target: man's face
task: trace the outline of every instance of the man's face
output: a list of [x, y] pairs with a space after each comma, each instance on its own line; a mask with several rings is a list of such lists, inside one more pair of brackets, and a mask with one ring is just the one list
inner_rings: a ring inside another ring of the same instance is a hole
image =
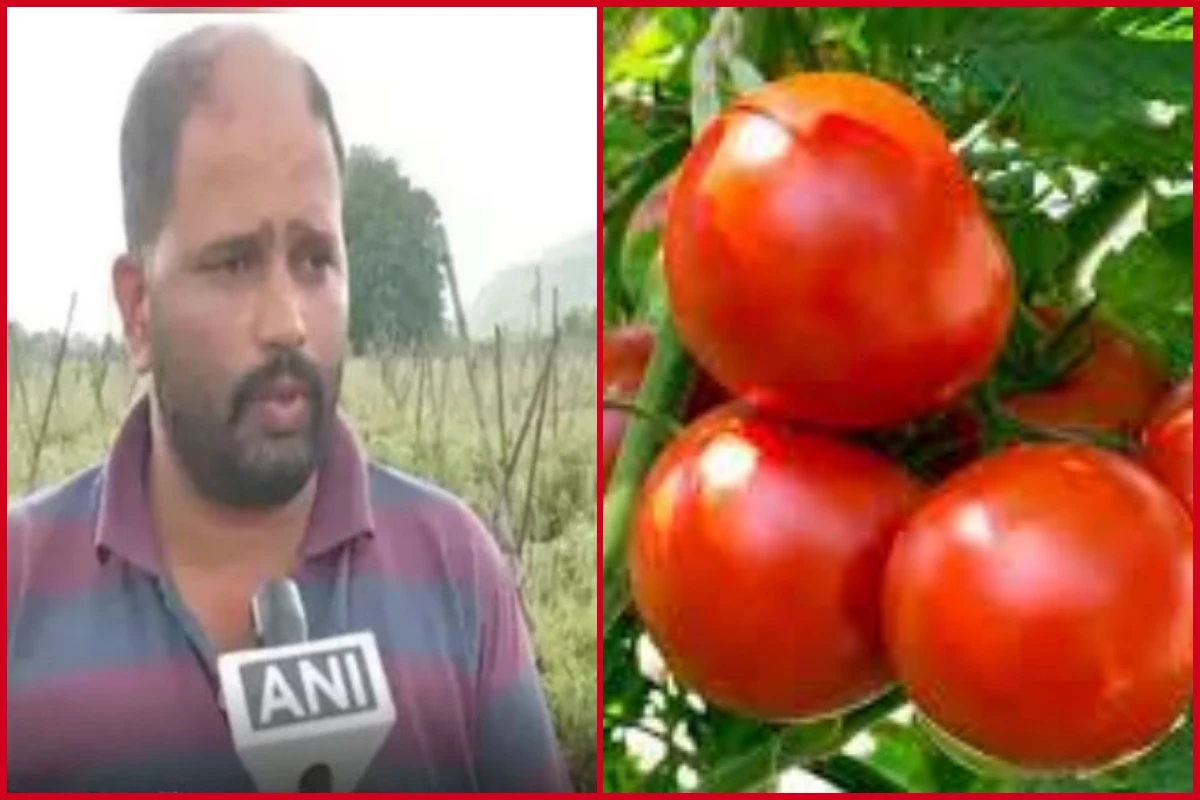
[[135, 359], [152, 370], [155, 395], [171, 443], [186, 472], [201, 493], [224, 504], [245, 508], [273, 507], [293, 497], [309, 479], [327, 447], [339, 395], [347, 313], [345, 250], [342, 238], [339, 176], [329, 131], [313, 116], [301, 70], [258, 44], [234, 45], [217, 60], [207, 97], [194, 107], [182, 128], [171, 209], [149, 263], [145, 264], [144, 336], [132, 335]]

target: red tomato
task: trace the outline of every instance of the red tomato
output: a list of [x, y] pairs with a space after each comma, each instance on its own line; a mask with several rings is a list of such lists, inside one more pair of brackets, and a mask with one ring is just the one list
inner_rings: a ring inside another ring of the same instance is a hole
[[1013, 396], [1004, 403], [1008, 411], [1026, 422], [1042, 426], [1129, 435], [1138, 430], [1146, 421], [1168, 388], [1166, 370], [1115, 328], [1100, 321], [1091, 323], [1092, 350], [1089, 356], [1058, 385], [1045, 390]]
[[1166, 734], [1188, 703], [1192, 680], [1192, 525], [1181, 505], [1143, 469], [1123, 457], [1092, 447], [1056, 444], [1013, 447], [966, 467], [929, 495], [897, 535], [889, 562], [883, 603], [886, 639], [898, 677], [920, 711], [941, 731], [975, 751], [1022, 769], [1054, 772], [1098, 769], [1144, 749]]
[[[633, 399], [638, 392], [655, 345], [656, 334], [652, 327], [643, 323], [636, 323], [614, 328], [604, 334], [603, 380], [607, 394]], [[685, 401], [682, 420], [689, 421], [731, 399], [726, 391], [708, 375], [700, 371]]]
[[1192, 411], [1192, 380], [1190, 375], [1166, 400], [1147, 426], [1142, 437], [1143, 459], [1147, 464], [1186, 505], [1189, 511], [1193, 512], [1193, 434]]
[[845, 429], [896, 424], [944, 406], [985, 375], [1004, 344], [1016, 298], [1010, 260], [940, 126], [920, 106], [892, 86], [861, 75], [825, 73], [798, 75], [745, 96], [704, 132], [684, 161], [670, 196], [664, 240], [665, 270], [673, 314], [682, 340], [701, 365], [725, 387], [755, 404], [809, 422]]
[[654, 347], [655, 333], [653, 327], [644, 323], [634, 323], [606, 330], [603, 339], [602, 364], [602, 384], [608, 392], [621, 395], [634, 394], [639, 388]]
[[1165, 396], [1151, 419], [1151, 423], [1161, 422], [1179, 411], [1192, 406], [1192, 390], [1193, 378], [1191, 373], [1177, 385]]
[[886, 688], [890, 681], [879, 625], [879, 593], [891, 535], [916, 496], [916, 485], [900, 468], [862, 448], [755, 414], [742, 404], [729, 404], [697, 420], [663, 451], [643, 486], [633, 521], [630, 570], [634, 602], [649, 633], [676, 677], [717, 706], [766, 720], [792, 720], [829, 714], [860, 704]]

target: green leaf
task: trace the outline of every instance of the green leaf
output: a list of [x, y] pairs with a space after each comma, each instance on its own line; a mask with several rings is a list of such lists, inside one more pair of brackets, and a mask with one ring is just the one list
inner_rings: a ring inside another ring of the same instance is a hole
[[703, 776], [699, 792], [734, 792], [743, 791], [761, 785], [764, 779], [777, 774], [780, 768], [789, 764], [797, 755], [819, 751], [835, 738], [839, 727], [836, 721], [791, 726], [777, 737], [749, 750], [730, 750], [728, 756], [710, 772]]
[[[667, 81], [680, 66], [685, 63], [689, 52], [703, 33], [707, 15], [707, 11], [687, 8], [662, 9], [648, 15], [643, 8], [633, 10], [644, 12], [636, 16], [637, 26], [631, 31], [627, 29], [619, 47], [605, 53], [605, 84], [623, 81]], [[629, 18], [618, 15], [612, 23], [614, 39], [622, 21], [629, 25]]]
[[1057, 300], [1068, 295], [1069, 291], [1066, 287], [1072, 276], [1062, 274], [1070, 246], [1070, 240], [1063, 226], [1042, 213], [1029, 213], [1007, 218], [1001, 223], [1001, 230], [1017, 275], [1021, 296], [1026, 298], [1043, 297]]
[[1019, 90], [1011, 115], [1014, 135], [1021, 141], [1059, 150], [1083, 165], [1127, 165], [1147, 168], [1156, 173], [1171, 173], [1191, 158], [1190, 125], [1185, 132], [1177, 121], [1157, 122], [1150, 110], [1150, 101], [1190, 106], [1191, 80], [1191, 47], [1189, 43], [1134, 40], [1088, 29], [1044, 39], [1005, 42], [981, 47], [966, 59], [978, 80], [994, 96], [1015, 85]]
[[649, 81], [666, 79], [683, 55], [679, 43], [660, 18], [650, 18], [630, 39], [626, 47], [615, 54], [610, 61], [606, 60], [606, 81]]
[[1190, 189], [1186, 194], [1172, 195], [1155, 194], [1151, 196], [1147, 210], [1146, 225], [1167, 250], [1185, 258], [1191, 253], [1193, 245], [1193, 212], [1192, 195]]
[[1193, 790], [1194, 736], [1192, 715], [1189, 711], [1186, 723], [1166, 740], [1134, 765], [1129, 774], [1126, 784], [1132, 792], [1178, 792], [1191, 794]]
[[605, 7], [602, 12], [603, 28], [603, 55], [606, 62], [627, 45], [629, 39], [639, 23], [643, 20], [647, 10], [638, 8], [625, 8]]
[[643, 315], [639, 312], [645, 307], [645, 294], [648, 277], [653, 262], [658, 252], [661, 239], [661, 230], [648, 230], [629, 236], [625, 245], [626, 249], [623, 259], [622, 270], [624, 285], [630, 289], [635, 310], [633, 316], [640, 319]]
[[1138, 236], [1123, 248], [1108, 255], [1099, 265], [1094, 284], [1099, 300], [1099, 312], [1160, 356], [1169, 364], [1172, 374], [1179, 375], [1189, 371], [1192, 363], [1192, 304], [1193, 276], [1191, 250], [1183, 251], [1148, 232]]
[[646, 196], [674, 170], [686, 150], [686, 140], [678, 138], [664, 140], [644, 152], [634, 164], [636, 169], [629, 180], [610, 201], [606, 197], [603, 264], [604, 317], [606, 324], [612, 324], [622, 320], [635, 306], [628, 296], [628, 290], [640, 287], [641, 278], [634, 287], [626, 286], [626, 271], [623, 264], [626, 253], [626, 234], [636, 209]]
[[1139, 7], [1135, 8], [1107, 8], [1102, 12], [1101, 19], [1106, 26], [1117, 30], [1124, 35], [1141, 38], [1192, 41], [1193, 35], [1193, 9], [1189, 7], [1185, 8], [1160, 8]]
[[925, 728], [917, 727], [916, 732], [921, 742], [929, 770], [940, 793], [958, 793], [972, 791], [982, 779], [979, 774], [953, 758], [928, 737]]
[[[1191, 43], [1168, 37], [1148, 38], [1128, 34], [1129, 30], [1157, 30], [1175, 16], [1155, 9], [1115, 17], [1095, 8], [874, 9], [867, 19], [866, 38], [897, 54], [913, 86], [937, 99], [934, 104], [953, 133], [1017, 86], [1017, 97], [995, 127], [1027, 145], [1064, 154], [1083, 166], [1132, 166], [1154, 174], [1178, 174], [1191, 160]], [[1152, 111], [1151, 101], [1186, 110], [1164, 118]]]
[[893, 780], [906, 786], [913, 792], [937, 791], [937, 784], [930, 770], [924, 745], [913, 728], [892, 720], [884, 720], [873, 727], [870, 732], [873, 742], [873, 749], [864, 759], [878, 770]]
[[1193, 203], [1192, 194], [1190, 190], [1185, 193], [1169, 195], [1157, 192], [1151, 197], [1147, 212], [1147, 227], [1153, 230], [1171, 227], [1177, 224], [1186, 222], [1186, 226], [1190, 229], [1193, 210]]

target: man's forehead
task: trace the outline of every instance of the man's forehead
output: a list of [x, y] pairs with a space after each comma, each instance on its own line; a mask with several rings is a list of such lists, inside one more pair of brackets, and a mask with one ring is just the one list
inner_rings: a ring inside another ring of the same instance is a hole
[[276, 111], [289, 110], [293, 111], [310, 110], [309, 92], [301, 60], [281, 45], [257, 30], [233, 30], [220, 43], [205, 83], [205, 89], [194, 111], [200, 113], [236, 114], [258, 109]]
[[301, 60], [257, 32], [242, 34], [223, 42], [205, 83], [205, 91], [185, 118], [181, 134], [175, 199], [198, 180], [203, 184], [240, 184], [263, 177], [263, 169], [301, 177], [308, 175], [326, 182], [335, 179], [336, 161], [329, 133], [314, 112]]

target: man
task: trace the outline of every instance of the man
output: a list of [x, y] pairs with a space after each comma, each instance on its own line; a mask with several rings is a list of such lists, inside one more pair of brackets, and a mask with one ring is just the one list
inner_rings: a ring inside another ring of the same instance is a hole
[[150, 377], [151, 389], [127, 417], [104, 463], [10, 510], [8, 521], [8, 765], [10, 790], [231, 791], [255, 789], [234, 748], [217, 692], [216, 656], [254, 646], [249, 601], [266, 580], [291, 576], [300, 588], [313, 639], [369, 628], [379, 640], [398, 720], [357, 789], [361, 790], [563, 790], [567, 787], [512, 579], [491, 537], [461, 501], [425, 483], [366, 461], [347, 422], [337, 411], [347, 332], [347, 264], [341, 224], [342, 145], [325, 88], [309, 65], [251, 28], [207, 27], [168, 43], [150, 59], [132, 90], [121, 133], [120, 158], [128, 250], [112, 267], [112, 283], [134, 367]]

